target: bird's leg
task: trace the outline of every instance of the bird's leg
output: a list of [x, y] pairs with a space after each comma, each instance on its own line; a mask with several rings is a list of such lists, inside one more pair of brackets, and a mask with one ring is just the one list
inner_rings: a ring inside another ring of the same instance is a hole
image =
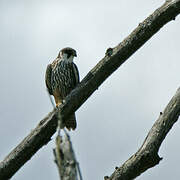
[[62, 100], [59, 98], [55, 98], [56, 105], [57, 109], [62, 103]]
[[57, 103], [56, 104], [57, 109], [62, 103], [63, 102], [59, 102]]

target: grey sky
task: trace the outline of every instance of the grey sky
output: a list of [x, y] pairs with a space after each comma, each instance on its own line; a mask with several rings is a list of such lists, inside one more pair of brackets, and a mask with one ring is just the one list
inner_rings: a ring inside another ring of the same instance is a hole
[[[106, 49], [117, 45], [142, 21], [165, 1], [157, 0], [121, 1], [117, 0], [105, 1], [86, 1], [78, 0], [74, 1], [54, 0], [25, 1], [21, 0], [0, 0], [0, 50], [0, 80], [1, 84], [0, 93], [0, 112], [1, 116], [0, 127], [0, 142], [1, 146], [0, 159], [4, 158], [38, 123], [52, 108], [45, 89], [44, 76], [47, 64], [55, 58], [62, 47], [70, 46], [77, 50], [78, 56], [75, 61], [79, 68], [81, 79], [103, 57]], [[179, 17], [164, 27], [108, 79], [87, 101], [76, 113], [78, 125], [77, 131], [71, 133], [74, 147], [85, 180], [103, 179], [104, 175], [109, 175], [113, 172], [115, 167], [121, 164], [137, 151], [152, 125], [180, 85], [179, 69], [180, 65], [179, 49], [180, 35], [179, 37], [180, 21]], [[175, 179], [180, 178], [178, 161], [180, 161], [179, 153], [180, 145], [178, 141], [180, 134], [178, 122], [169, 133], [160, 150], [160, 156], [165, 157], [158, 166], [147, 171], [137, 179], [141, 180], [162, 179], [172, 179], [172, 173]], [[54, 147], [54, 136], [51, 142], [38, 151], [35, 156], [18, 171], [12, 179], [17, 180], [58, 179], [58, 173], [53, 160], [52, 148]]]

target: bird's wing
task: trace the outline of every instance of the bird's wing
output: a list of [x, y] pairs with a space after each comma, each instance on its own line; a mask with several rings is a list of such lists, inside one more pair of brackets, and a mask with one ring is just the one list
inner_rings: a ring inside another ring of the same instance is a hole
[[48, 64], [46, 71], [45, 78], [45, 80], [46, 86], [50, 95], [54, 95], [53, 94], [51, 86], [51, 80], [52, 72], [52, 68], [51, 64]]
[[76, 64], [73, 63], [73, 70], [75, 78], [75, 82], [76, 80], [75, 84], [77, 85], [79, 82], [80, 81], [78, 68], [77, 68]]

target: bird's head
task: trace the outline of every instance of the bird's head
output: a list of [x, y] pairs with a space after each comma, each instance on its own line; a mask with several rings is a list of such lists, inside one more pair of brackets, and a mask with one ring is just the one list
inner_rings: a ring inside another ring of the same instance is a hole
[[65, 47], [67, 48], [63, 48], [60, 52], [59, 51], [58, 58], [62, 58], [62, 60], [68, 60], [66, 61], [72, 62], [74, 57], [77, 57], [76, 51], [73, 49], [69, 47]]

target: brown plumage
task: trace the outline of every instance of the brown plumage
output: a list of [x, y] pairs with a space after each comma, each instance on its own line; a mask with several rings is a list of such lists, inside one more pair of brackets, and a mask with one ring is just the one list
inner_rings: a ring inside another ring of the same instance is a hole
[[[62, 103], [65, 98], [76, 86], [79, 82], [79, 73], [77, 67], [73, 62], [73, 58], [77, 55], [75, 50], [71, 48], [63, 48], [59, 53], [56, 59], [50, 64], [47, 67], [45, 79], [46, 84], [49, 94], [54, 96], [55, 101], [57, 107]], [[70, 130], [73, 129], [73, 131], [76, 127], [76, 121], [75, 114], [74, 112], [65, 122], [65, 127]]]

